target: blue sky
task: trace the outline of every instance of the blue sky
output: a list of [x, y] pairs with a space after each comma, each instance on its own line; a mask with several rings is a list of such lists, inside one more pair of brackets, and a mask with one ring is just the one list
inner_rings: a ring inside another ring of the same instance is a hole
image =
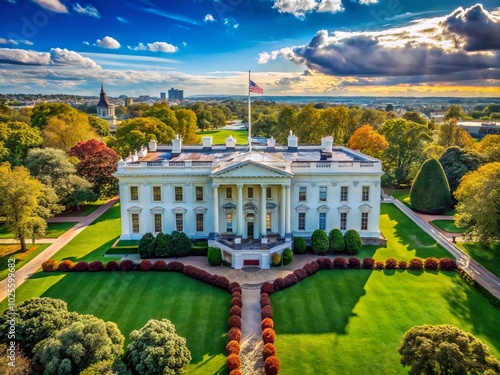
[[246, 94], [248, 70], [252, 70], [252, 78], [270, 95], [307, 95], [500, 96], [500, 0], [467, 1], [443, 0], [197, 0], [171, 1], [147, 0], [104, 1], [91, 0], [0, 0], [0, 93], [53, 93], [98, 94], [101, 78], [110, 96], [148, 94], [154, 96], [173, 87], [184, 89], [186, 95], [219, 94]]

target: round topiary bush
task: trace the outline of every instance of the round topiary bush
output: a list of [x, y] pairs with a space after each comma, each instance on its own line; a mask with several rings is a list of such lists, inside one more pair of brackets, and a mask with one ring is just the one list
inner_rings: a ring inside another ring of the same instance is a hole
[[398, 264], [398, 269], [402, 270], [407, 269], [408, 265], [409, 264], [405, 261], [399, 261]]
[[361, 263], [360, 259], [359, 259], [355, 257], [349, 257], [348, 260], [348, 268], [355, 269], [360, 269], [361, 267]]
[[241, 293], [241, 287], [239, 283], [235, 282], [231, 282], [228, 286], [228, 291], [232, 293], [237, 292]]
[[234, 291], [236, 292], [232, 292], [232, 298], [236, 297], [241, 298], [241, 292]]
[[308, 276], [307, 272], [302, 268], [301, 268], [294, 270], [293, 274], [294, 273], [297, 277], [298, 281], [301, 281], [307, 278]]
[[235, 354], [231, 354], [227, 357], [226, 362], [226, 366], [229, 372], [230, 371], [240, 369], [241, 363], [241, 361], [239, 355]]
[[268, 375], [276, 375], [279, 373], [280, 367], [280, 363], [277, 357], [275, 356], [269, 356], [265, 361], [264, 367], [265, 369], [265, 374]]
[[440, 214], [448, 210], [452, 205], [452, 199], [448, 182], [444, 171], [438, 160], [434, 159], [427, 159], [422, 165], [416, 176], [410, 191], [410, 201], [412, 208], [421, 212], [429, 214]]
[[373, 269], [375, 264], [375, 260], [373, 258], [369, 257], [363, 259], [362, 266], [363, 269]]
[[239, 306], [241, 308], [243, 304], [242, 303], [242, 299], [239, 297], [233, 297], [231, 300], [231, 306]]
[[271, 305], [271, 301], [268, 295], [266, 293], [265, 296], [261, 296], [260, 300], [260, 304], [261, 308], [268, 305]]
[[283, 278], [278, 278], [274, 280], [273, 285], [275, 292], [281, 290], [283, 290], [285, 288], [285, 284]]
[[232, 306], [230, 310], [230, 316], [237, 316], [241, 317], [242, 311], [241, 313], [241, 308], [239, 306], [235, 305], [236, 306]]
[[283, 265], [286, 265], [290, 264], [293, 260], [293, 253], [291, 249], [290, 248], [286, 248], [282, 253]]
[[279, 253], [276, 252], [272, 254], [271, 258], [271, 262], [274, 267], [280, 266], [281, 264], [281, 257]]
[[457, 264], [455, 260], [448, 258], [441, 258], [439, 261], [439, 268], [444, 271], [453, 271], [457, 269]]
[[385, 267], [385, 263], [382, 261], [376, 261], [374, 267], [374, 269], [379, 270], [383, 270]]
[[233, 369], [235, 370], [230, 371], [229, 375], [243, 375], [241, 371], [242, 370], [237, 369]]
[[396, 259], [392, 258], [388, 258], [385, 263], [385, 268], [388, 269], [394, 269], [398, 268], [398, 263]]
[[273, 343], [268, 343], [264, 345], [262, 353], [264, 361], [269, 357], [274, 356], [276, 356], [276, 349]]
[[304, 238], [299, 236], [298, 236], [294, 238], [293, 247], [295, 253], [304, 254], [306, 251], [306, 242]]
[[102, 262], [100, 261], [93, 261], [89, 263], [89, 271], [93, 272], [97, 272], [102, 271], [104, 270], [104, 266]]
[[53, 272], [58, 270], [58, 266], [59, 262], [56, 260], [51, 259], [44, 261], [42, 264], [42, 270], [45, 272]]
[[328, 251], [329, 247], [329, 243], [328, 236], [324, 230], [320, 229], [316, 229], [312, 234], [311, 239], [311, 247], [315, 254], [320, 254], [318, 255], [326, 254]]
[[78, 262], [77, 262], [74, 268], [75, 271], [78, 272], [86, 272], [89, 270], [89, 266], [88, 262], [82, 261]]
[[329, 244], [329, 248], [331, 252], [340, 252], [344, 251], [345, 247], [345, 244], [343, 235], [339, 228], [335, 228], [330, 231], [328, 236]]
[[424, 268], [427, 270], [432, 270], [434, 271], [438, 270], [439, 266], [439, 260], [433, 257], [429, 257], [425, 259], [424, 264]]
[[272, 283], [268, 282], [264, 282], [261, 287], [261, 293], [265, 293], [269, 295], [271, 295], [273, 292], [274, 294], [274, 288]]
[[320, 269], [324, 270], [325, 269], [333, 269], [333, 263], [331, 259], [327, 257], [320, 257], [316, 259], [316, 260], [320, 268]]
[[262, 332], [262, 337], [264, 344], [273, 343], [274, 343], [276, 335], [274, 329], [270, 328], [265, 328]]
[[298, 279], [296, 275], [292, 273], [290, 274], [289, 274], [283, 279], [284, 283], [284, 288], [287, 288], [291, 286], [296, 284], [298, 281]]
[[361, 250], [362, 246], [362, 242], [361, 238], [359, 234], [356, 230], [352, 229], [348, 230], [347, 230], [344, 236], [345, 245], [345, 249], [347, 253], [351, 254], [355, 254], [359, 252]]
[[58, 266], [58, 270], [64, 272], [69, 272], [73, 271], [76, 264], [76, 263], [70, 260], [63, 260]]
[[106, 263], [105, 268], [106, 271], [116, 271], [120, 269], [118, 262], [114, 261], [110, 261]]
[[145, 259], [140, 262], [140, 270], [143, 271], [147, 271], [151, 270], [152, 266], [151, 260]]
[[346, 269], [347, 267], [347, 262], [345, 258], [341, 257], [335, 257], [333, 261], [333, 267], [336, 269]]
[[241, 330], [238, 328], [234, 327], [230, 329], [228, 333], [228, 341], [237, 341], [239, 344], [241, 340]]
[[156, 260], [152, 265], [152, 269], [156, 271], [162, 271], [166, 270], [166, 262], [162, 260]]
[[149, 232], [143, 236], [139, 242], [138, 247], [138, 251], [141, 258], [151, 258], [155, 256], [154, 250], [155, 248], [155, 238], [153, 234]]
[[267, 328], [274, 328], [274, 323], [272, 319], [270, 318], [264, 318], [261, 323], [261, 329], [264, 330]]
[[133, 261], [128, 259], [121, 260], [119, 264], [120, 270], [125, 271], [130, 271], [134, 269], [134, 265]]
[[239, 354], [240, 352], [240, 345], [238, 341], [232, 340], [231, 342], [230, 340], [226, 346], [226, 351], [228, 355], [233, 354]]
[[230, 328], [231, 328], [235, 327], [241, 329], [241, 320], [240, 316], [235, 315], [231, 315], [228, 321], [228, 324]]
[[208, 256], [207, 254], [208, 263], [212, 266], [217, 266], [221, 265], [223, 260], [221, 252], [222, 251], [218, 248], [210, 246], [209, 248], [208, 246]]
[[273, 311], [271, 306], [269, 305], [265, 305], [261, 310], [261, 318], [262, 320], [266, 318], [273, 318]]
[[422, 259], [418, 258], [413, 258], [415, 259], [411, 259], [409, 263], [408, 268], [412, 270], [422, 270], [424, 266]]

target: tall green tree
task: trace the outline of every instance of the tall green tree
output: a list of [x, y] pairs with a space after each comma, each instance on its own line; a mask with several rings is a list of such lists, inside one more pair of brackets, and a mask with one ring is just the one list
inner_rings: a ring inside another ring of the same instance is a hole
[[481, 141], [476, 144], [476, 150], [482, 155], [486, 162], [500, 162], [500, 135], [488, 135], [481, 140]]
[[407, 120], [412, 122], [424, 125], [427, 125], [427, 121], [419, 112], [415, 111], [408, 111], [410, 112], [406, 112], [402, 117]]
[[88, 118], [89, 125], [90, 125], [92, 129], [97, 135], [101, 137], [105, 137], [109, 135], [110, 129], [109, 123], [105, 120], [96, 116], [89, 115]]
[[440, 164], [441, 164], [446, 175], [452, 195], [455, 192], [459, 185], [460, 179], [468, 172], [478, 169], [481, 164], [482, 158], [478, 153], [469, 150], [465, 150], [455, 146], [456, 147], [451, 147], [446, 150], [439, 159]]
[[294, 132], [297, 137], [301, 143], [320, 143], [322, 137], [325, 133], [319, 126], [320, 110], [316, 109], [312, 104], [310, 104], [303, 107], [300, 111], [297, 116]]
[[278, 120], [276, 126], [276, 131], [273, 135], [278, 143], [287, 144], [287, 138], [291, 130], [295, 129], [297, 118], [297, 112], [295, 108], [289, 105], [285, 105], [281, 110], [278, 116]]
[[89, 123], [89, 116], [81, 112], [73, 112], [75, 113], [61, 114], [49, 118], [42, 132], [43, 140], [43, 146], [46, 147], [57, 148], [67, 152], [68, 150], [79, 142], [85, 141], [98, 138], [97, 134], [92, 129]]
[[145, 117], [153, 117], [158, 119], [162, 121], [166, 125], [175, 130], [178, 125], [178, 120], [174, 111], [169, 107], [168, 103], [164, 102], [157, 102], [146, 111]]
[[196, 133], [197, 129], [197, 120], [196, 113], [191, 110], [183, 108], [174, 110], [177, 121], [177, 125], [173, 130], [178, 134], [180, 134], [185, 144], [195, 144], [199, 142], [199, 138]]
[[49, 119], [58, 115], [64, 114], [69, 115], [67, 114], [77, 113], [78, 111], [72, 107], [67, 104], [61, 103], [39, 103], [41, 104], [36, 104], [33, 108], [31, 116], [31, 125], [40, 129], [43, 130], [48, 123]]
[[457, 125], [457, 119], [451, 119], [438, 126], [438, 144], [446, 148], [456, 146], [463, 148], [472, 148], [475, 142], [468, 132], [463, 129]]
[[444, 120], [456, 119], [457, 120], [463, 118], [466, 114], [462, 106], [458, 105], [451, 105], [446, 112], [444, 116]]
[[0, 141], [8, 152], [4, 155], [3, 159], [15, 165], [21, 165], [29, 149], [41, 146], [42, 142], [41, 131], [37, 128], [31, 127], [23, 122], [14, 121], [7, 123], [0, 123]]
[[334, 137], [334, 142], [342, 144], [344, 141], [344, 136], [346, 132], [348, 126], [349, 118], [349, 112], [345, 106], [338, 106], [325, 109], [321, 114], [320, 121], [324, 123], [322, 127], [326, 129], [325, 135], [330, 135]]

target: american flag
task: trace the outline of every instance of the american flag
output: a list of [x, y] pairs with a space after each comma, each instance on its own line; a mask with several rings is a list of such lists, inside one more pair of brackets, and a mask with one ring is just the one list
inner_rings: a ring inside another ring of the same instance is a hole
[[263, 94], [264, 92], [264, 90], [254, 82], [251, 79], [250, 82], [250, 89], [249, 89], [251, 93]]

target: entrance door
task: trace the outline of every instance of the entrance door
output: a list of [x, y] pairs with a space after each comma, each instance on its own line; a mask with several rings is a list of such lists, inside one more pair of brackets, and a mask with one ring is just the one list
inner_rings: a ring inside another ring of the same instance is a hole
[[247, 237], [250, 238], [254, 238], [254, 222], [252, 221], [248, 221], [247, 224]]

